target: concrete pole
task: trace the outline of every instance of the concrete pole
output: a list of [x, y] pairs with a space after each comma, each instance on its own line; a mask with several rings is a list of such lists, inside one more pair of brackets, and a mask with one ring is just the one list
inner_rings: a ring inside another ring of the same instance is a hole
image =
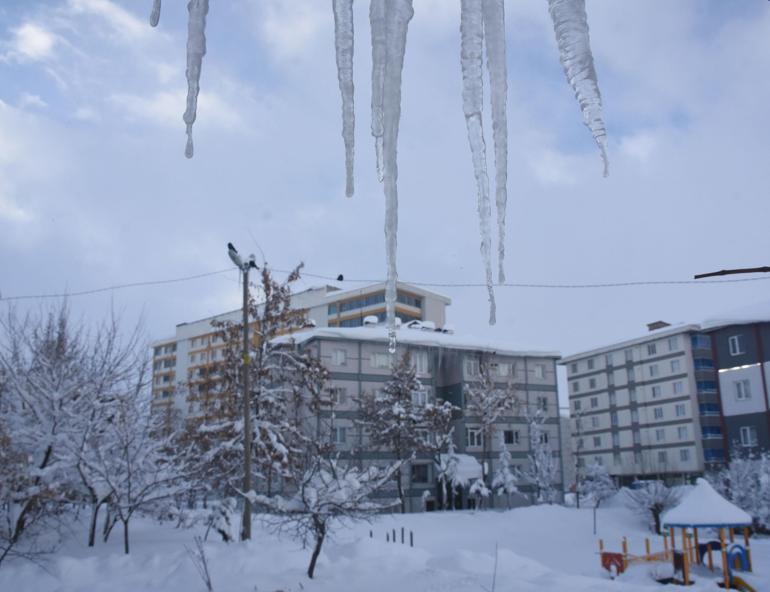
[[[250, 361], [249, 344], [248, 302], [249, 298], [249, 266], [247, 262], [243, 267], [243, 329], [242, 362], [244, 438], [244, 475], [243, 484], [244, 492], [249, 493], [252, 489], [251, 460], [252, 438], [251, 415], [249, 385], [249, 365]], [[251, 523], [252, 509], [250, 500], [245, 497], [243, 510], [241, 540], [251, 540]]]

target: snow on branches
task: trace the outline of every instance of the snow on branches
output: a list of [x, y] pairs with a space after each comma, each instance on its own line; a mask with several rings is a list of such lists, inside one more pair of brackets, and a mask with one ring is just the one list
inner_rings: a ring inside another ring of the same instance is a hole
[[764, 452], [760, 454], [734, 454], [726, 467], [710, 479], [717, 490], [730, 501], [751, 515], [756, 526], [770, 532], [770, 453]]
[[593, 500], [594, 507], [598, 508], [602, 501], [609, 499], [617, 492], [617, 488], [604, 465], [595, 462], [588, 466], [584, 476], [579, 485], [579, 493], [584, 496]]

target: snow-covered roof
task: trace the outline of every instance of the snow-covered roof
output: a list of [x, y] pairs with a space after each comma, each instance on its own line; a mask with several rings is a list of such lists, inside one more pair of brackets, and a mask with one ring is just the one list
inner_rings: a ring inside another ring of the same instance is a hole
[[[455, 476], [458, 480], [464, 483], [468, 483], [472, 481], [483, 477], [483, 467], [475, 457], [465, 454], [461, 454], [455, 453], [454, 456], [457, 460]], [[449, 456], [448, 454], [440, 454], [440, 461], [442, 465], [447, 463]]]
[[[362, 287], [336, 291], [328, 293], [325, 299], [334, 301], [343, 300], [347, 298], [379, 291], [384, 290], [387, 283], [383, 282], [368, 284]], [[397, 281], [397, 289], [408, 291], [420, 295], [429, 295], [438, 299], [445, 301], [446, 304], [451, 304], [451, 299], [446, 295], [405, 282]]]
[[686, 494], [678, 505], [664, 513], [662, 517], [662, 525], [672, 527], [715, 527], [748, 526], [753, 523], [750, 515], [722, 497], [705, 479], [699, 477], [695, 487]]
[[748, 324], [764, 322], [770, 322], [770, 301], [764, 301], [748, 306], [721, 313], [717, 316], [707, 319], [700, 324], [704, 330], [711, 330], [726, 326], [733, 325]]
[[[559, 352], [522, 347], [509, 343], [495, 342], [488, 339], [478, 339], [474, 337], [427, 330], [402, 327], [397, 330], [397, 342], [403, 344], [456, 349], [481, 351], [503, 355], [560, 358]], [[283, 336], [276, 339], [278, 343], [293, 341], [299, 344], [315, 339], [335, 339], [389, 343], [387, 327], [381, 325], [360, 327], [320, 327]]]
[[696, 324], [690, 324], [681, 323], [646, 332], [644, 335], [637, 337], [615, 342], [611, 344], [572, 354], [563, 358], [560, 363], [565, 365], [577, 360], [641, 344], [654, 340], [682, 333], [700, 330], [700, 326]]

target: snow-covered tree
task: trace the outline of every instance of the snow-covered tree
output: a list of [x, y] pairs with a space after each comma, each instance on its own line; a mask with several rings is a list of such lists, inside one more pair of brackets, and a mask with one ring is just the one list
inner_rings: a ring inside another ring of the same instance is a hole
[[482, 357], [479, 361], [479, 371], [478, 380], [468, 386], [465, 415], [467, 420], [480, 424], [482, 433], [482, 466], [484, 471], [483, 478], [485, 484], [491, 487], [491, 476], [486, 468], [492, 464], [490, 456], [491, 444], [499, 423], [505, 417], [514, 414], [519, 406], [513, 384], [509, 382], [501, 386], [496, 380], [494, 366]]
[[293, 494], [270, 497], [252, 492], [247, 495], [251, 501], [267, 509], [269, 513], [265, 519], [275, 530], [287, 532], [313, 547], [307, 573], [309, 578], [313, 578], [317, 560], [325, 540], [336, 524], [348, 521], [365, 520], [393, 505], [375, 502], [371, 498], [373, 494], [391, 480], [395, 471], [400, 470], [402, 463], [398, 462], [384, 469], [379, 469], [373, 466], [363, 470], [330, 456], [328, 451], [309, 444], [303, 463], [293, 463], [295, 474], [292, 480], [297, 488]]
[[521, 478], [532, 485], [535, 491], [534, 497], [536, 502], [554, 503], [556, 495], [556, 491], [554, 485], [558, 477], [560, 468], [558, 458], [554, 457], [545, 424], [548, 416], [545, 411], [539, 407], [533, 410], [528, 407], [523, 411], [528, 427], [529, 443], [528, 462], [524, 470], [520, 472]]
[[667, 510], [675, 506], [679, 502], [681, 495], [675, 490], [668, 487], [661, 481], [650, 481], [625, 490], [630, 507], [644, 518], [653, 532], [661, 534], [661, 515]]
[[617, 488], [604, 465], [595, 462], [587, 467], [585, 474], [579, 485], [580, 494], [593, 501], [594, 507], [598, 508], [602, 501], [609, 499], [617, 492]]
[[[381, 391], [363, 394], [358, 400], [360, 406], [358, 424], [367, 431], [370, 446], [390, 451], [398, 461], [405, 461], [417, 453], [438, 454], [448, 440], [453, 407], [450, 403], [427, 400], [422, 385], [417, 377], [410, 353], [406, 352], [392, 364], [391, 378]], [[394, 474], [402, 513], [406, 512], [402, 467], [400, 463]]]
[[511, 495], [519, 492], [516, 483], [516, 476], [514, 472], [511, 468], [512, 458], [501, 433], [500, 438], [500, 446], [501, 448], [499, 456], [498, 463], [492, 482], [492, 490], [499, 495], [506, 495], [508, 507], [510, 508], [511, 502]]
[[731, 456], [729, 464], [721, 471], [711, 477], [712, 483], [719, 492], [733, 503], [751, 515], [757, 528], [770, 531], [770, 453], [750, 454], [737, 452]]
[[454, 498], [454, 492], [468, 485], [467, 481], [463, 479], [458, 470], [459, 464], [459, 459], [455, 451], [455, 446], [451, 436], [453, 430], [450, 433], [450, 438], [447, 445], [447, 452], [444, 454], [439, 454], [435, 463], [437, 479], [441, 488], [443, 507], [444, 511], [449, 508], [449, 492]]
[[476, 508], [478, 509], [482, 508], [484, 502], [488, 499], [491, 492], [487, 487], [483, 479], [477, 478], [471, 485], [469, 489], [469, 493], [475, 500]]

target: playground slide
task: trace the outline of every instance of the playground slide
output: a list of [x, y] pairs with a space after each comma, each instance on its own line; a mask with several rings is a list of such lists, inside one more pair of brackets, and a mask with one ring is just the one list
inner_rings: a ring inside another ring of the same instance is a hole
[[743, 592], [756, 592], [756, 589], [749, 584], [744, 580], [738, 576], [733, 575], [731, 579], [733, 588], [739, 590]]

